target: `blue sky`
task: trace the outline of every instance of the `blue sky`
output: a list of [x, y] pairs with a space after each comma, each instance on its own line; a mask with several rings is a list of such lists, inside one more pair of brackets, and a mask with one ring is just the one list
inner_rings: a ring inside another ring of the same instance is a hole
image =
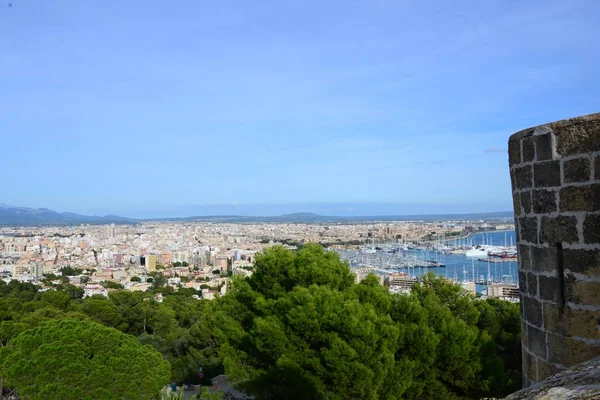
[[0, 203], [94, 214], [112, 213], [136, 217], [202, 213], [265, 214], [300, 211], [325, 211], [331, 214], [391, 214], [511, 210], [511, 201], [506, 149], [509, 134], [526, 127], [563, 118], [600, 111], [599, 1], [351, 1], [64, 1], [4, 0], [0, 5], [0, 120], [2, 180]]

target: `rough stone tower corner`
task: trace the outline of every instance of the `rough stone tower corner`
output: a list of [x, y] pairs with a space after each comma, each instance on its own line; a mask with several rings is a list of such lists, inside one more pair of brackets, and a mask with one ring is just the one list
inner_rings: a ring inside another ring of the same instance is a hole
[[517, 237], [521, 305], [524, 387], [540, 381], [566, 368], [600, 356], [600, 113], [529, 128], [514, 134], [509, 138], [509, 160]]

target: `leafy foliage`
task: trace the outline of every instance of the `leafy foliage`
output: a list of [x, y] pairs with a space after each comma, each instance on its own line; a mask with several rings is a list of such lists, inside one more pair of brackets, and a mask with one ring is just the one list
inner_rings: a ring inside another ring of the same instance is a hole
[[[154, 272], [153, 288], [146, 293], [112, 290], [108, 299], [101, 296], [81, 298], [81, 289], [69, 284], [58, 285], [55, 290], [41, 292], [32, 284], [0, 281], [0, 344], [2, 360], [36, 356], [36, 345], [48, 352], [41, 341], [27, 341], [26, 336], [48, 339], [44, 329], [57, 333], [55, 353], [45, 353], [48, 363], [57, 358], [58, 350], [71, 351], [57, 330], [62, 323], [71, 334], [92, 335], [106, 329], [118, 343], [134, 343], [144, 349], [155, 348], [170, 365], [170, 375], [159, 368], [145, 373], [150, 382], [209, 383], [209, 378], [226, 373], [237, 387], [265, 399], [293, 398], [298, 399], [461, 399], [504, 396], [520, 387], [521, 366], [519, 305], [497, 300], [479, 300], [449, 281], [430, 275], [423, 277], [410, 294], [390, 294], [373, 275], [356, 285], [348, 266], [334, 253], [309, 244], [296, 251], [274, 246], [257, 255], [253, 275], [249, 278], [233, 277], [227, 294], [213, 301], [197, 300], [193, 289], [174, 290], [165, 284], [166, 278], [161, 272]], [[1, 361], [0, 376], [23, 394], [37, 381], [26, 373], [22, 381], [9, 371], [10, 365]], [[78, 368], [92, 368], [93, 359], [76, 359]], [[83, 399], [88, 395], [85, 388], [71, 382]], [[143, 350], [130, 362], [144, 364]], [[146, 394], [127, 392], [126, 398], [143, 398]], [[145, 369], [128, 363], [135, 375]], [[163, 293], [163, 302], [155, 301], [154, 293]], [[61, 397], [63, 392], [49, 391], [49, 395]], [[107, 387], [114, 388], [106, 381], [98, 380]], [[73, 348], [74, 356], [83, 349]], [[204, 377], [197, 375], [201, 367]]]
[[62, 276], [77, 276], [82, 274], [83, 272], [83, 270], [74, 268], [70, 266], [65, 266], [60, 269]]
[[23, 397], [46, 399], [93, 399], [132, 398], [149, 399], [169, 381], [170, 369], [169, 363], [163, 360], [160, 354], [149, 346], [142, 346], [135, 338], [111, 328], [107, 328], [97, 323], [74, 319], [64, 319], [49, 321], [35, 328], [25, 330], [11, 340], [7, 347], [0, 350], [1, 372], [7, 384], [17, 386], [19, 395]]
[[103, 281], [99, 283], [103, 286], [103, 287], [111, 289], [123, 289], [124, 287], [123, 285], [112, 281]]

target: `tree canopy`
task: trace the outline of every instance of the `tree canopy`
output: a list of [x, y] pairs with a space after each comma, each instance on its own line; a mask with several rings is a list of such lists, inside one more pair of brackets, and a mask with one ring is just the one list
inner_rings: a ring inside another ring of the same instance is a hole
[[49, 321], [35, 328], [24, 330], [0, 350], [0, 370], [8, 385], [17, 386], [19, 396], [28, 398], [53, 399], [59, 398], [66, 399], [150, 399], [170, 380], [170, 364], [163, 360], [161, 354], [150, 346], [143, 346], [133, 337], [114, 329], [105, 327], [97, 323], [79, 319], [61, 319]]
[[[409, 295], [392, 295], [372, 276], [357, 286], [347, 264], [341, 262], [336, 253], [324, 251], [320, 246], [307, 245], [296, 252], [275, 246], [256, 256], [255, 272], [250, 279], [236, 279], [228, 294], [216, 301], [217, 323], [222, 343], [220, 354], [227, 373], [243, 388], [261, 398], [290, 398], [325, 399], [476, 398], [487, 395], [503, 395], [508, 384], [517, 381], [516, 375], [505, 376], [503, 357], [496, 347], [500, 328], [478, 325], [481, 307], [477, 303], [487, 304], [464, 291], [460, 286], [431, 274], [424, 277]], [[518, 320], [518, 307], [507, 312]], [[520, 349], [513, 346], [514, 353], [520, 354]], [[505, 319], [496, 323], [504, 326]], [[490, 315], [492, 322], [499, 319]], [[497, 303], [487, 305], [493, 309]]]
[[[144, 398], [158, 392], [157, 387], [167, 382], [208, 384], [211, 377], [226, 373], [235, 386], [262, 399], [476, 399], [484, 397], [502, 397], [520, 388], [521, 368], [519, 305], [499, 300], [481, 300], [463, 290], [460, 286], [431, 274], [422, 277], [409, 294], [391, 294], [373, 274], [357, 285], [352, 270], [333, 253], [311, 243], [295, 251], [276, 245], [256, 255], [253, 275], [248, 278], [234, 276], [227, 293], [213, 301], [198, 300], [194, 289], [172, 290], [162, 272], [154, 273], [154, 285], [146, 292], [112, 290], [107, 298], [97, 295], [82, 299], [80, 289], [70, 284], [57, 285], [54, 290], [40, 291], [34, 284], [0, 281], [0, 379], [23, 395], [37, 391], [38, 398], [63, 397], [63, 388], [74, 386], [79, 399], [92, 394], [73, 380], [74, 371], [89, 367], [91, 376], [105, 368], [95, 364], [101, 360], [114, 367], [116, 383], [99, 376], [93, 398], [108, 396], [106, 390], [129, 390], [120, 398]], [[48, 371], [58, 367], [65, 375], [51, 382]], [[155, 301], [155, 293], [162, 293], [163, 302]], [[133, 388], [128, 388], [121, 380], [124, 375]], [[76, 382], [92, 385], [84, 377]], [[197, 375], [201, 367], [204, 377]], [[115, 366], [118, 359], [123, 368]], [[121, 354], [122, 345], [128, 350]]]

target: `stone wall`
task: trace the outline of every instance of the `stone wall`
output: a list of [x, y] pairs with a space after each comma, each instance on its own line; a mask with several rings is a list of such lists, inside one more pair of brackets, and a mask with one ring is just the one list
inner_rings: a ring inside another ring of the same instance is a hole
[[507, 397], [505, 400], [529, 400], [533, 399], [554, 400], [587, 400], [600, 399], [600, 357], [563, 371], [553, 376], [538, 384], [517, 392]]
[[524, 387], [540, 381], [566, 368], [600, 356], [600, 113], [526, 129], [511, 136], [509, 140], [509, 160], [517, 235], [521, 305]]

